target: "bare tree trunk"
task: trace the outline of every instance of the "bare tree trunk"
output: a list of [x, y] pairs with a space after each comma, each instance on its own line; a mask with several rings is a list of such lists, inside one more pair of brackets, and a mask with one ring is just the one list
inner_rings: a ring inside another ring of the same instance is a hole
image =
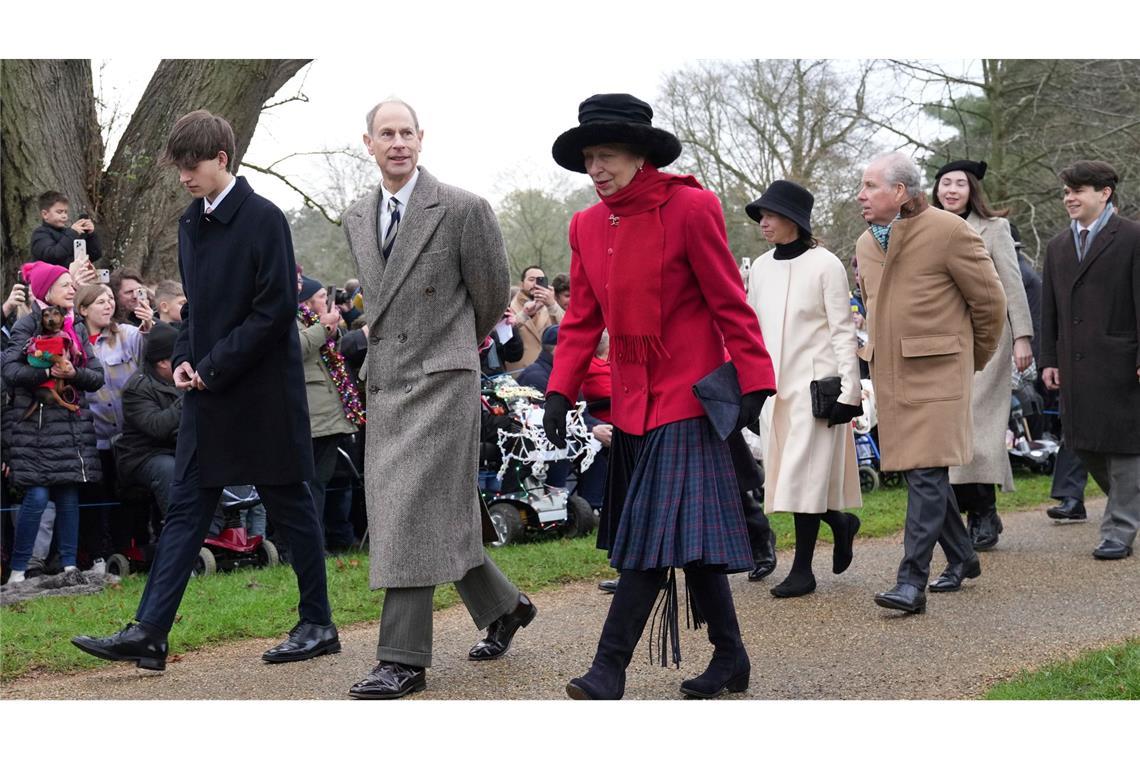
[[235, 131], [237, 152], [230, 165], [235, 172], [250, 141], [265, 101], [309, 61], [305, 60], [165, 60], [160, 63], [126, 129], [102, 182], [104, 247], [116, 265], [139, 270], [149, 279], [177, 278], [177, 220], [189, 200], [172, 169], [159, 168], [157, 163], [172, 125], [182, 115], [196, 109], [206, 109], [229, 120]]
[[83, 211], [96, 211], [96, 189], [102, 164], [103, 148], [96, 115], [89, 60], [5, 60], [0, 66], [0, 132], [3, 136], [0, 175], [5, 296], [20, 264], [28, 260], [31, 234], [41, 222], [36, 197], [48, 190], [57, 190], [69, 197], [73, 220]]

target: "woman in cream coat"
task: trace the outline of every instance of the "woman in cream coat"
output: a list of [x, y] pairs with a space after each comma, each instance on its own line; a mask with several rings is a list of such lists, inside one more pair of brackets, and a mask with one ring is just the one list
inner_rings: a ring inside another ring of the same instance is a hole
[[[982, 238], [1001, 280], [1007, 303], [1007, 319], [996, 353], [983, 369], [974, 374], [971, 408], [973, 420], [973, 460], [967, 464], [950, 468], [950, 480], [960, 509], [966, 513], [970, 536], [975, 550], [988, 550], [997, 544], [1002, 525], [996, 510], [996, 485], [1004, 491], [1014, 491], [1005, 435], [1010, 411], [1012, 365], [1023, 372], [1033, 361], [1031, 345], [1033, 334], [1032, 320], [1009, 225], [1003, 214], [990, 208], [981, 188], [981, 181], [986, 171], [986, 163], [962, 160], [949, 163], [941, 168], [935, 178], [934, 206], [962, 216]], [[932, 591], [954, 591], [961, 585], [952, 567], [930, 586]]]
[[[803, 596], [817, 587], [811, 565], [821, 520], [830, 526], [834, 535], [833, 573], [842, 573], [852, 562], [852, 543], [861, 521], [842, 509], [862, 506], [851, 420], [861, 413], [857, 345], [845, 270], [835, 254], [819, 246], [811, 234], [810, 214], [814, 199], [807, 190], [789, 181], [778, 180], [745, 210], [760, 226], [766, 240], [777, 247], [759, 258], [749, 272], [748, 300], [755, 310], [776, 372], [777, 394], [763, 409], [760, 426], [764, 448], [766, 512], [794, 512], [796, 539], [795, 557], [788, 577], [770, 591], [777, 597]], [[841, 393], [829, 420], [813, 418], [809, 386], [812, 380], [840, 376]]]

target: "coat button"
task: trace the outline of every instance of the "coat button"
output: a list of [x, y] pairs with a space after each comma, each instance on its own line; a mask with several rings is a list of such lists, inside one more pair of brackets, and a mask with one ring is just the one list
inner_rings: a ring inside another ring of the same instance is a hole
[[1073, 325], [1078, 325], [1083, 321], [1079, 318], [1074, 318], [1072, 321]]
[[379, 393], [380, 389], [378, 386], [373, 385], [369, 387], [369, 391], [370, 393], [375, 394]]
[[430, 296], [435, 294], [435, 288], [431, 286], [429, 286], [424, 291], [426, 295]]
[[613, 254], [613, 249], [612, 247], [607, 249], [607, 254]]
[[1075, 359], [1079, 361], [1083, 359], [1083, 354], [1079, 352], [1075, 354]]
[[401, 343], [408, 343], [408, 336], [401, 333], [396, 336], [396, 340]]
[[413, 387], [410, 383], [405, 386], [405, 393], [409, 393], [413, 391]]
[[622, 390], [623, 388], [623, 392], [628, 393], [629, 391], [629, 387], [624, 385], [623, 384]]
[[381, 338], [378, 336], [372, 336], [370, 339], [370, 343], [374, 345], [378, 344], [380, 342]]

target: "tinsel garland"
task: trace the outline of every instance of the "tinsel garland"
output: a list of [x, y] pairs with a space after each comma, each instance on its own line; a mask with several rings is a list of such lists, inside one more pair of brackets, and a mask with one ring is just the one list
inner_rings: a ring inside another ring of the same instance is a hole
[[[336, 338], [330, 336], [320, 348], [320, 355], [336, 386], [346, 418], [354, 424], [359, 426], [365, 424], [365, 412], [361, 404], [356, 388], [349, 377], [344, 358], [336, 349]], [[300, 305], [298, 311], [299, 317], [305, 326], [309, 327], [319, 323], [319, 316], [306, 306]]]

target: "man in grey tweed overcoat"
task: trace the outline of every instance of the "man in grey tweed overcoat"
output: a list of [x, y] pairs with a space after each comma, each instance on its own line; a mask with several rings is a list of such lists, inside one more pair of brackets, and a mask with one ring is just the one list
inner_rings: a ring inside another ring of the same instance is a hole
[[347, 210], [343, 222], [362, 285], [369, 340], [366, 365], [367, 423], [365, 481], [370, 541], [370, 586], [386, 589], [375, 669], [349, 690], [355, 698], [394, 699], [426, 688], [425, 669], [431, 665], [433, 589], [438, 584], [453, 581], [477, 628], [488, 632], [470, 651], [469, 660], [493, 660], [506, 652], [515, 633], [537, 615], [534, 605], [499, 570], [483, 550], [477, 476], [480, 412], [478, 347], [507, 306], [510, 283], [505, 248], [494, 213], [485, 199], [443, 183], [417, 165], [423, 137], [414, 109], [401, 101], [387, 100], [370, 110], [363, 142], [381, 170], [382, 184]]

